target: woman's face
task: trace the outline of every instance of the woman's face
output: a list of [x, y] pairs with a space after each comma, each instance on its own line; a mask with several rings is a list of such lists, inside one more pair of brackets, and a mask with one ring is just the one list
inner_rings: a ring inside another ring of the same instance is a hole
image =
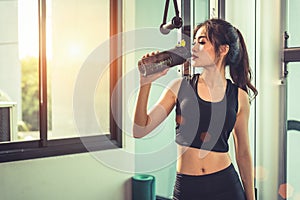
[[214, 47], [210, 41], [208, 40], [205, 27], [201, 27], [196, 33], [196, 35], [194, 39], [194, 44], [192, 48], [192, 54], [191, 65], [195, 67], [205, 67], [214, 66], [215, 64], [216, 57]]

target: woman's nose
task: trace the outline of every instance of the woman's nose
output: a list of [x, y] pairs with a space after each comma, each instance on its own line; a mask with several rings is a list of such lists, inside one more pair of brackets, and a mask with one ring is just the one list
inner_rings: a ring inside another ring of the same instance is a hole
[[197, 44], [193, 44], [191, 51], [192, 49], [192, 53], [197, 52], [197, 48], [198, 50], [197, 46], [196, 48]]

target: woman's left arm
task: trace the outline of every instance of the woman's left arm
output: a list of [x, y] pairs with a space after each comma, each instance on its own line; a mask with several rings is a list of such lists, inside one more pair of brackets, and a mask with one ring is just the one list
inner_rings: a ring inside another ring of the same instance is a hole
[[248, 130], [248, 125], [250, 110], [249, 98], [247, 93], [241, 89], [239, 89], [238, 94], [238, 104], [239, 102], [237, 117], [233, 132], [234, 138], [236, 157], [237, 162], [240, 174], [245, 192], [247, 200], [255, 200], [254, 189], [254, 172], [251, 153], [250, 148]]

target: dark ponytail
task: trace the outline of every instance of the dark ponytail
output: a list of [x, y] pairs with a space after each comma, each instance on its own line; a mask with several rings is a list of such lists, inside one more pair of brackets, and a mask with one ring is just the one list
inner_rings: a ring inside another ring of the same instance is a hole
[[[238, 35], [238, 40], [237, 42], [239, 46], [238, 54], [236, 62], [227, 63], [230, 67], [230, 75], [234, 83], [236, 84], [245, 91], [249, 94], [248, 87], [253, 93], [253, 98], [255, 98], [258, 93], [256, 89], [251, 83], [252, 75], [249, 64], [249, 59], [248, 54], [245, 43], [243, 37], [241, 33], [238, 29], [235, 29]], [[230, 54], [228, 54], [228, 61], [230, 58]]]
[[[234, 27], [228, 22], [224, 20], [220, 19], [210, 19], [202, 23], [197, 26], [194, 31], [194, 38], [197, 31], [203, 26], [206, 28], [206, 33], [208, 38], [214, 46], [216, 55], [219, 56], [220, 54], [219, 49], [221, 45], [228, 45], [229, 49], [228, 53], [225, 58], [225, 65], [228, 65], [230, 70], [230, 75], [233, 82], [239, 87], [245, 91], [251, 96], [254, 98], [258, 93], [255, 87], [251, 84], [251, 80], [252, 76], [249, 64], [249, 60], [247, 51], [245, 43], [242, 35], [239, 30]], [[253, 96], [249, 94], [252, 90]]]

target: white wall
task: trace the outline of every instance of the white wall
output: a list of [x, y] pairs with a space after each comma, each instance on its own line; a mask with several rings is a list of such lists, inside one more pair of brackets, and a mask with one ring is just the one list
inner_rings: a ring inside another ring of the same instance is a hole
[[118, 171], [100, 162], [89, 154], [87, 153], [83, 153], [81, 154], [55, 157], [22, 161], [0, 164], [0, 188], [1, 200], [54, 200], [66, 200], [70, 199], [75, 200], [98, 200], [102, 199], [113, 200], [131, 200], [131, 185], [130, 178], [133, 174]]
[[[162, 126], [157, 129], [149, 138], [138, 139], [132, 140], [132, 124], [135, 102], [139, 84], [139, 75], [137, 67], [138, 60], [146, 53], [157, 50], [162, 51], [166, 49], [173, 48], [177, 43], [177, 34], [175, 30], [167, 35], [162, 35], [159, 31], [159, 27], [162, 22], [164, 7], [165, 2], [160, 0], [152, 1], [129, 0], [131, 1], [123, 1], [124, 11], [123, 15], [126, 20], [124, 22], [124, 67], [123, 71], [124, 101], [123, 108], [124, 130], [127, 141], [133, 141], [128, 143], [134, 148], [134, 172], [138, 174], [142, 173], [154, 175], [156, 179], [156, 194], [161, 196], [168, 197], [172, 195], [175, 176], [176, 151], [175, 144], [171, 142], [175, 135], [174, 113], [172, 113]], [[178, 77], [175, 67], [170, 72], [166, 78], [156, 82], [153, 85], [149, 102], [149, 108], [158, 100], [163, 90], [170, 81]], [[168, 19], [175, 17], [173, 6], [173, 2], [170, 2]]]
[[281, 53], [284, 17], [282, 11], [284, 2], [279, 0], [263, 0], [258, 1], [257, 14], [257, 39], [257, 83], [259, 94], [257, 98], [257, 155], [257, 170], [256, 174], [257, 178], [257, 183], [259, 191], [259, 199], [265, 200], [278, 198], [279, 179], [279, 165], [281, 161], [278, 157], [282, 151], [280, 147], [281, 140], [278, 140], [283, 133], [282, 130], [283, 118], [284, 113], [280, 113], [281, 106], [283, 102], [280, 102], [280, 81]]

